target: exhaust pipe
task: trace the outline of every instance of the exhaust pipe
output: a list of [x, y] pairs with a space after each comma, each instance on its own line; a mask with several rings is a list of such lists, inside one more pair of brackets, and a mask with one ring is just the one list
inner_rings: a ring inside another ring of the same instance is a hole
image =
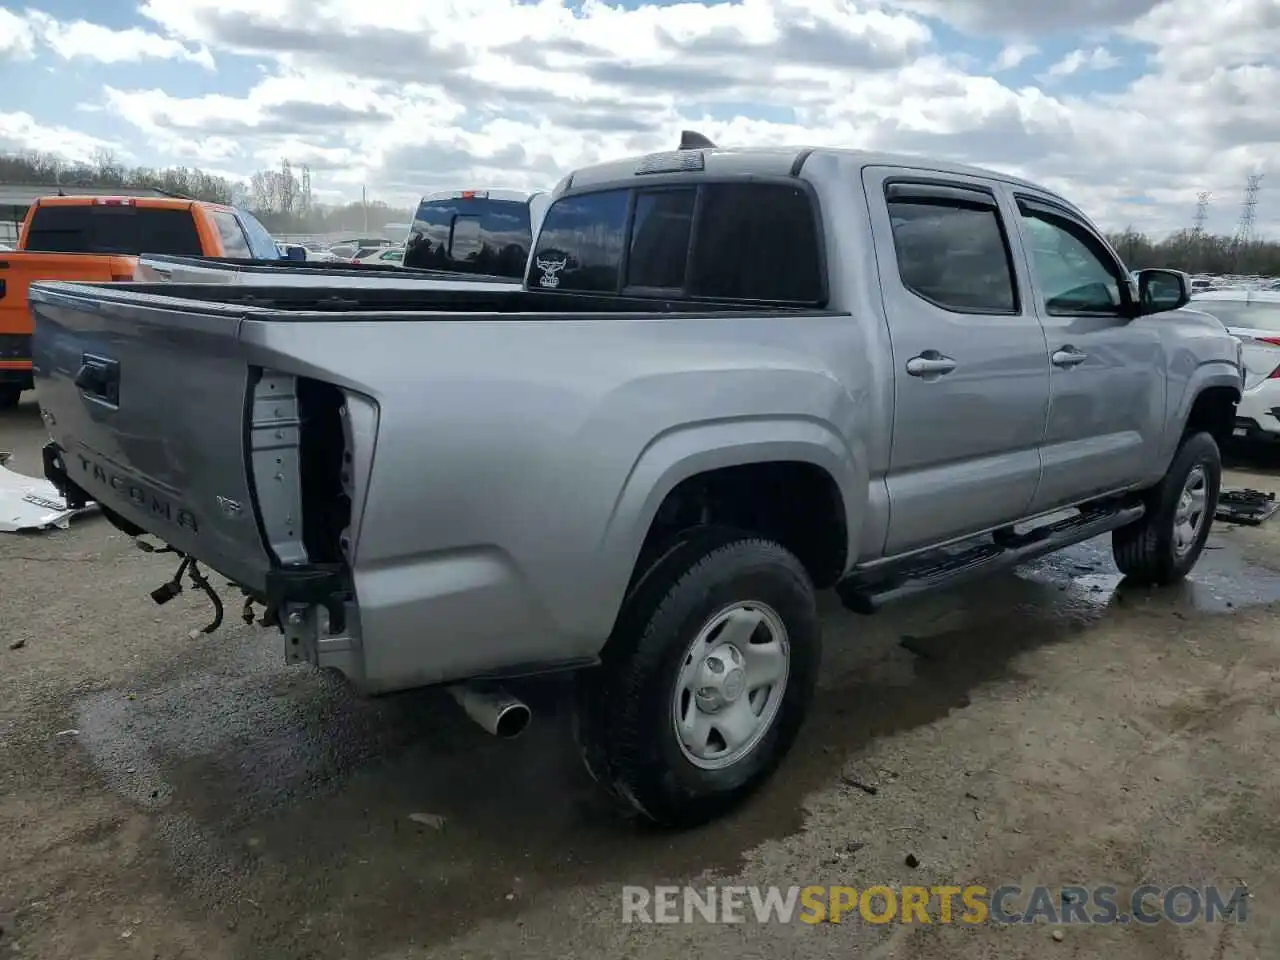
[[449, 691], [468, 716], [489, 733], [503, 739], [512, 739], [520, 735], [527, 727], [532, 713], [526, 704], [500, 687], [466, 683], [449, 686]]

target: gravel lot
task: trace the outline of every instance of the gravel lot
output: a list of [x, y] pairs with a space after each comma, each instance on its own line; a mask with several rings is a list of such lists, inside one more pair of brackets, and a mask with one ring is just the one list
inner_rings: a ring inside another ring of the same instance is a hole
[[[517, 743], [491, 740], [435, 692], [364, 701], [309, 668], [285, 668], [279, 635], [243, 626], [231, 606], [226, 627], [212, 638], [188, 639], [208, 607], [187, 596], [160, 610], [146, 596], [172, 573], [170, 558], [144, 555], [100, 518], [40, 536], [0, 535], [0, 955], [57, 958], [605, 958], [895, 957], [913, 960], [1042, 957], [1202, 960], [1279, 956], [1280, 820], [1280, 517], [1260, 528], [1218, 527], [1192, 583], [1166, 592], [1122, 591], [1105, 542], [1088, 544], [1014, 574], [872, 618], [856, 618], [829, 601], [824, 687], [802, 743], [768, 789], [732, 819], [676, 836], [621, 826], [600, 805], [571, 748], [562, 688], [530, 690], [535, 723]], [[713, 882], [755, 884], [985, 883], [1248, 884], [1252, 895], [1246, 924], [1068, 927], [1058, 941], [1046, 926], [623, 925], [622, 884]], [[12, 469], [38, 474], [42, 428], [32, 401], [0, 417], [0, 450], [13, 450]], [[1232, 473], [1228, 482], [1280, 490], [1268, 475]], [[439, 828], [409, 819], [416, 812], [445, 818]], [[851, 778], [879, 785], [874, 795], [846, 784]]]

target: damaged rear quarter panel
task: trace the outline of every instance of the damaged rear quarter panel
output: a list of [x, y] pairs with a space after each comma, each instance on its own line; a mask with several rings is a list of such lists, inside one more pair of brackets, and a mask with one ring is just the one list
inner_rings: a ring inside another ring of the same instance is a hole
[[[245, 321], [241, 333], [251, 363], [333, 383], [377, 404], [376, 452], [370, 457], [357, 436], [353, 455], [371, 466], [362, 508], [354, 510], [354, 581], [359, 606], [366, 687], [393, 689], [469, 676], [489, 668], [594, 656], [610, 632], [661, 485], [672, 487], [688, 472], [784, 454], [831, 469], [850, 503], [865, 502], [865, 466], [840, 441], [866, 413], [827, 368], [852, 359], [796, 351], [798, 323], [818, 347], [847, 340], [848, 316], [816, 315], [784, 317], [643, 317], [407, 319], [403, 316]], [[718, 433], [717, 447], [668, 441], [706, 424]], [[672, 461], [638, 463], [647, 449]], [[628, 487], [632, 476], [643, 478], [646, 490]]]

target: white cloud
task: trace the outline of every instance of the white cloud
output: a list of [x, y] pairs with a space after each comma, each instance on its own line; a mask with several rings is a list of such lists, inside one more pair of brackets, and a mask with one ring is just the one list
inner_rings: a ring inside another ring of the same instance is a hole
[[[1228, 0], [1206, 7], [1198, 0], [1057, 0], [1051, 5], [1008, 0], [744, 0], [731, 3], [685, 2], [634, 9], [586, 0], [573, 10], [563, 0], [399, 0], [394, 15], [366, 0], [142, 0], [150, 57], [244, 56], [261, 65], [261, 78], [250, 90], [183, 98], [160, 78], [136, 88], [108, 85], [98, 106], [162, 160], [247, 172], [288, 159], [311, 166], [316, 188], [404, 201], [431, 189], [484, 185], [546, 188], [572, 167], [672, 145], [681, 128], [698, 128], [723, 144], [825, 144], [925, 153], [1010, 170], [1060, 189], [1108, 226], [1132, 223], [1159, 230], [1189, 223], [1198, 190], [1215, 192], [1214, 223], [1230, 226], [1246, 173], [1267, 170], [1279, 139], [1280, 5], [1273, 0]], [[1005, 41], [994, 62], [974, 65], [924, 15]], [[1064, 37], [1077, 49], [1046, 70], [1040, 82], [1012, 82], [1010, 72]], [[1112, 76], [1104, 93], [1086, 94], [1096, 73], [1122, 60], [1145, 74], [1122, 90]], [[1275, 221], [1280, 210], [1264, 189], [1259, 219]], [[47, 32], [0, 47], [20, 52], [47, 40]]]
[[11, 31], [22, 44], [22, 51], [26, 57], [32, 56], [38, 44], [44, 44], [63, 60], [85, 59], [107, 64], [137, 62], [150, 59], [190, 61], [212, 71], [217, 67], [208, 49], [201, 46], [190, 48], [177, 40], [137, 28], [118, 30], [82, 20], [64, 22], [38, 10], [28, 10], [20, 17], [0, 8], [0, 53], [4, 48], [6, 35]]
[[1122, 61], [1104, 47], [1096, 46], [1091, 49], [1076, 48], [1049, 67], [1040, 78], [1043, 82], [1061, 79], [1082, 72], [1109, 70], [1119, 66]]
[[84, 162], [89, 161], [97, 150], [117, 148], [115, 144], [63, 126], [42, 124], [26, 112], [0, 112], [0, 151], [30, 151], [60, 155], [69, 160]]
[[0, 8], [0, 62], [7, 60], [21, 61], [34, 58], [36, 42], [34, 33], [29, 23], [23, 18], [6, 9]]
[[1015, 68], [1040, 51], [1034, 44], [1020, 43], [1013, 43], [1007, 45], [1001, 50], [992, 66], [993, 71], [1000, 72]]
[[1159, 7], [1179, 0], [1051, 0], [904, 0], [884, 0], [889, 5], [908, 9], [944, 20], [961, 29], [975, 33], [1012, 37], [1030, 37], [1066, 30], [1082, 30], [1111, 27], [1127, 24]]

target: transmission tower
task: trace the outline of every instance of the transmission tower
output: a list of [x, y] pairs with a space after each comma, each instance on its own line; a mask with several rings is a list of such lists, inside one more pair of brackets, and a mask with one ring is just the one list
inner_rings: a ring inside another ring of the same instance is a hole
[[301, 209], [304, 214], [310, 211], [312, 204], [312, 192], [311, 177], [309, 165], [304, 164], [301, 169]]
[[1235, 243], [1239, 248], [1247, 245], [1252, 239], [1256, 216], [1256, 210], [1261, 181], [1264, 177], [1261, 173], [1248, 176], [1242, 210], [1235, 237]]
[[1198, 237], [1203, 236], [1208, 214], [1208, 210], [1212, 197], [1211, 193], [1207, 191], [1198, 192], [1196, 208], [1193, 220], [1193, 226], [1192, 235]]

